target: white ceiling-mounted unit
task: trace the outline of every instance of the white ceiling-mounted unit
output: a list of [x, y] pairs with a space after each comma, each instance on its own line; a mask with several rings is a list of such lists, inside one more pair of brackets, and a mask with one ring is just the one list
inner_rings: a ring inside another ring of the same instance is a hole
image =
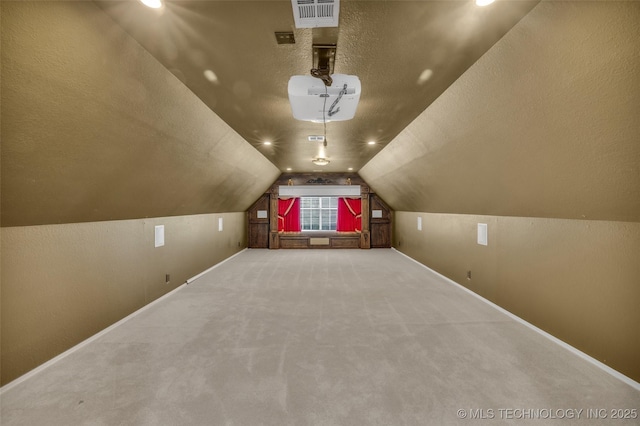
[[339, 0], [292, 0], [292, 6], [296, 28], [336, 27], [338, 26], [339, 12]]
[[327, 87], [321, 79], [310, 76], [291, 76], [288, 85], [288, 94], [294, 118], [304, 121], [322, 122], [341, 121], [352, 119], [355, 115], [361, 92], [361, 84], [358, 76], [339, 74], [332, 74], [332, 85]]

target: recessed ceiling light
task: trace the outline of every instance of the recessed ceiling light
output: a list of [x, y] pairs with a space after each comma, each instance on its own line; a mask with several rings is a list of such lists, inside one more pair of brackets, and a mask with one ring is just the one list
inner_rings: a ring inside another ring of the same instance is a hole
[[213, 83], [218, 83], [218, 78], [214, 71], [208, 69], [203, 72], [205, 78], [209, 81]]
[[162, 7], [162, 1], [160, 0], [139, 0], [146, 6], [152, 8], [157, 9]]
[[262, 143], [265, 145], [269, 145], [273, 144], [269, 141], [266, 141]]
[[287, 171], [292, 171], [292, 168], [291, 167], [287, 167], [286, 170]]
[[494, 2], [494, 0], [476, 0], [476, 5], [479, 6], [486, 6]]
[[368, 145], [374, 145], [377, 143], [374, 141], [370, 141], [369, 140]]
[[348, 171], [352, 171], [353, 169], [353, 167], [349, 167], [348, 170]]
[[417, 83], [420, 85], [424, 84], [427, 81], [432, 77], [433, 73], [434, 72], [430, 69], [425, 69], [421, 74], [418, 79]]

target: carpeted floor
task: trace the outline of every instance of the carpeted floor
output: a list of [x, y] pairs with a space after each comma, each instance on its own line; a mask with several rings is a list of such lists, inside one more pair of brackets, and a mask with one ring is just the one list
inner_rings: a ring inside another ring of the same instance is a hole
[[611, 419], [617, 409], [640, 410], [640, 392], [393, 250], [247, 250], [31, 378], [3, 392], [1, 425], [346, 425], [595, 424], [640, 424], [636, 410], [636, 419]]

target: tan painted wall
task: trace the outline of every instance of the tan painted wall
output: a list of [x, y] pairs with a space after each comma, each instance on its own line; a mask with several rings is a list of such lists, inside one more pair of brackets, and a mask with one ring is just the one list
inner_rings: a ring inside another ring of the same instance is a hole
[[[561, 2], [545, 1], [539, 4], [392, 142], [358, 172], [396, 211], [393, 246], [521, 317], [638, 381], [640, 377], [640, 206], [640, 2]], [[475, 240], [478, 221], [489, 225], [489, 247], [478, 246]], [[424, 232], [416, 231], [416, 215], [424, 216]], [[466, 279], [466, 271], [472, 270], [471, 282]]]
[[[6, 383], [115, 322], [247, 245], [245, 211], [281, 172], [218, 117], [93, 2], [0, 2], [2, 57], [0, 101], [2, 105], [1, 212], [2, 221], [1, 286], [2, 383]], [[158, 223], [166, 224], [167, 246], [153, 249], [153, 226]], [[218, 234], [216, 218], [221, 215], [225, 220], [224, 232]], [[171, 284], [165, 284], [165, 273], [171, 274]]]
[[2, 127], [2, 226], [13, 226], [84, 222], [245, 211], [281, 173], [277, 168], [217, 116], [177, 78], [154, 58], [95, 4], [88, 1], [2, 2], [2, 73], [1, 77]]
[[640, 221], [640, 19], [640, 2], [541, 2], [517, 24], [446, 91], [358, 173], [397, 211], [407, 211], [599, 220]]
[[[640, 223], [535, 218], [395, 212], [394, 247], [406, 254], [635, 380], [640, 382], [640, 308], [640, 261]], [[488, 227], [488, 246], [477, 245], [477, 223], [486, 223]], [[417, 217], [422, 217], [422, 231], [417, 230]], [[471, 271], [471, 280], [467, 280], [467, 271]]]
[[[2, 322], [2, 384], [6, 383], [80, 342], [184, 283], [188, 279], [246, 247], [246, 212], [145, 219], [3, 228], [1, 236]], [[165, 246], [154, 248], [154, 230], [156, 225], [165, 225]], [[223, 218], [223, 232], [218, 231], [218, 218]], [[165, 274], [170, 274], [170, 284], [165, 283]]]

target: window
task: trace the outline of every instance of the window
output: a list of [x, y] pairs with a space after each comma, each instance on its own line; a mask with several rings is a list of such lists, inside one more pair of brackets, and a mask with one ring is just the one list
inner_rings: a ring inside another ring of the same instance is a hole
[[300, 208], [301, 230], [336, 230], [338, 197], [300, 197]]

